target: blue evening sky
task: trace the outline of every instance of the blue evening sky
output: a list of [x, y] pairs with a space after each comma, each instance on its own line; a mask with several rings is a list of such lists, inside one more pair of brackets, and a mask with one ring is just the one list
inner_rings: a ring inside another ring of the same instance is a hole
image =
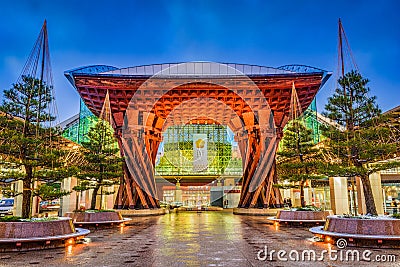
[[[8, 89], [17, 79], [41, 28], [44, 19], [48, 20], [49, 39], [57, 104], [61, 121], [79, 112], [79, 96], [63, 75], [63, 71], [84, 65], [103, 64], [124, 67], [156, 63], [192, 61], [208, 61], [255, 64], [276, 67], [287, 64], [305, 64], [336, 72], [337, 64], [337, 19], [341, 18], [357, 63], [362, 74], [370, 80], [371, 95], [377, 95], [379, 104], [384, 111], [399, 105], [400, 78], [398, 74], [400, 65], [400, 1], [347, 0], [343, 1], [300, 0], [286, 1], [210, 1], [142, 1], [100, 0], [94, 1], [80, 0], [54, 1], [35, 0], [25, 1], [0, 1], [0, 89]], [[329, 83], [324, 86], [317, 97], [319, 112], [323, 109], [326, 99], [334, 90], [335, 72]]]

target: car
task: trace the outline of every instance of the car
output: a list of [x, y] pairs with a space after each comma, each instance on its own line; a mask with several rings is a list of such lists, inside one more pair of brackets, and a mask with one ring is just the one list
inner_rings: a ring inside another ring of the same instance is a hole
[[0, 199], [0, 215], [4, 216], [5, 215], [11, 215], [13, 214], [14, 206], [14, 200], [15, 199], [11, 198]]
[[54, 200], [50, 201], [41, 201], [40, 204], [40, 212], [51, 211], [55, 211], [59, 209], [60, 207], [60, 205], [59, 200]]

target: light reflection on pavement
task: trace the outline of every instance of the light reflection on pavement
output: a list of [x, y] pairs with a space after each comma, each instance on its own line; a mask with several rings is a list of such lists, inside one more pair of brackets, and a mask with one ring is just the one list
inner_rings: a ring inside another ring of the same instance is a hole
[[313, 242], [311, 233], [307, 229], [279, 227], [267, 223], [265, 217], [259, 216], [240, 216], [227, 212], [184, 212], [167, 214], [157, 217], [144, 217], [134, 218], [128, 225], [121, 228], [111, 228], [99, 230], [93, 229], [84, 243], [53, 250], [6, 253], [0, 253], [0, 266], [28, 266], [32, 265], [51, 266], [171, 266], [315, 266], [399, 266], [400, 258], [400, 250], [380, 249], [370, 249], [375, 254], [394, 254], [397, 258], [397, 263], [356, 262], [330, 261], [328, 256], [324, 261], [303, 262], [279, 261], [275, 256], [272, 261], [259, 261], [256, 254], [267, 246], [269, 251], [273, 249], [277, 251], [283, 248], [287, 251], [312, 249], [319, 253], [324, 249], [328, 250], [337, 249], [333, 246], [323, 243]]

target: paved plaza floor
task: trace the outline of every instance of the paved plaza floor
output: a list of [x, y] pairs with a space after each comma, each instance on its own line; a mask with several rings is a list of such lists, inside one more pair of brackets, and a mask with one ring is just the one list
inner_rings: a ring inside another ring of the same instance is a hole
[[[334, 246], [314, 241], [307, 229], [297, 228], [277, 227], [267, 223], [265, 217], [241, 216], [232, 214], [228, 212], [184, 212], [167, 214], [157, 217], [148, 217], [134, 218], [130, 225], [120, 228], [98, 230], [93, 229], [84, 243], [60, 249], [9, 253], [0, 253], [0, 266], [30, 266], [34, 265], [47, 266], [171, 266], [400, 266], [400, 250], [388, 249], [359, 249], [355, 253], [351, 247], [340, 250]], [[378, 260], [392, 260], [395, 256], [395, 262], [378, 262]], [[276, 253], [280, 250], [285, 250], [281, 253], [279, 259]], [[315, 252], [317, 257], [313, 260], [311, 251]], [[360, 253], [358, 262], [356, 253]]]

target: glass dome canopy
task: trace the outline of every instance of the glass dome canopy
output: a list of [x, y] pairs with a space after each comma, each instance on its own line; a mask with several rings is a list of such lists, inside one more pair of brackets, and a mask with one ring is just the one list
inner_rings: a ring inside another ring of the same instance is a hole
[[235, 76], [239, 74], [243, 75], [252, 76], [296, 74], [319, 73], [326, 73], [326, 71], [324, 70], [309, 66], [301, 65], [287, 65], [275, 68], [273, 67], [254, 65], [233, 63], [198, 62], [190, 62], [186, 63], [168, 63], [144, 65], [122, 68], [117, 68], [112, 66], [100, 65], [94, 65], [71, 70], [65, 74], [85, 74], [90, 75], [92, 74], [108, 76], [152, 76], [158, 74], [169, 76]]

